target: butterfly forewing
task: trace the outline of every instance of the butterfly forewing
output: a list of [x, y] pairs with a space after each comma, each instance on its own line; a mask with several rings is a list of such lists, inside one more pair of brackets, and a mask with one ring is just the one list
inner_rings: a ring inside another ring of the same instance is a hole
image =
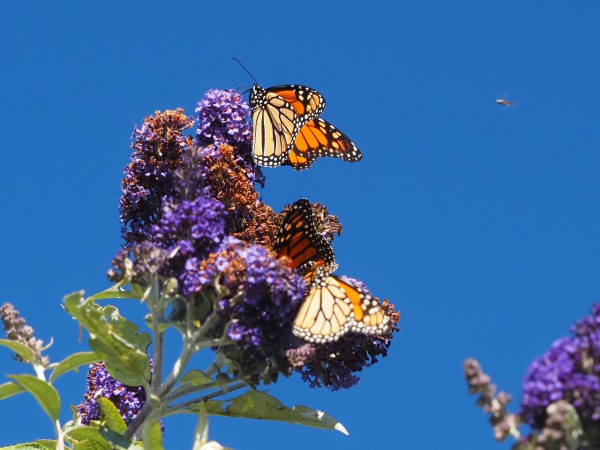
[[318, 117], [323, 111], [325, 107], [325, 99], [319, 92], [309, 87], [301, 85], [279, 85], [267, 89], [268, 92], [272, 92], [281, 97], [293, 107], [296, 114], [301, 118], [300, 123], [305, 123], [314, 118]]
[[256, 85], [251, 92], [250, 102], [252, 106], [253, 130], [253, 155], [257, 164], [271, 167], [283, 164], [287, 159], [289, 152], [288, 148], [293, 144], [299, 128], [293, 107], [280, 96], [266, 91]]

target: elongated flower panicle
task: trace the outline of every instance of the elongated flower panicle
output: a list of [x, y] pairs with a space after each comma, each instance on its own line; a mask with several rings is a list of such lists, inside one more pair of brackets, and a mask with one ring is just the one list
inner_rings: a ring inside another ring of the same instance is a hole
[[[479, 394], [478, 405], [491, 414], [490, 421], [494, 427], [494, 435], [499, 441], [511, 434], [516, 440], [515, 450], [575, 449], [590, 450], [600, 449], [600, 303], [592, 307], [591, 315], [576, 323], [571, 330], [573, 335], [558, 339], [545, 354], [533, 361], [524, 380], [520, 411], [516, 413], [509, 413], [506, 408], [511, 396], [502, 392], [496, 395], [496, 388], [475, 360], [466, 360], [465, 373], [471, 393]], [[529, 425], [533, 432], [529, 435], [521, 435], [519, 427], [524, 424]]]
[[35, 338], [33, 328], [27, 324], [24, 318], [20, 317], [19, 312], [11, 303], [7, 302], [0, 306], [0, 314], [7, 339], [16, 341], [25, 345], [31, 349], [37, 360], [40, 364], [44, 366], [48, 365], [49, 361], [48, 357], [41, 355], [46, 348], [43, 341]]
[[196, 107], [198, 125], [196, 133], [199, 145], [206, 146], [212, 144], [218, 145], [227, 144], [238, 147], [249, 147], [242, 149], [248, 151], [252, 141], [252, 129], [248, 120], [250, 109], [242, 94], [232, 89], [226, 90], [213, 89], [206, 92], [203, 98]]
[[81, 424], [89, 426], [91, 421], [100, 419], [100, 409], [97, 400], [100, 396], [110, 400], [115, 405], [124, 421], [128, 424], [133, 420], [140, 411], [146, 400], [146, 395], [143, 387], [140, 386], [134, 387], [124, 385], [113, 378], [107, 371], [103, 362], [99, 362], [92, 365], [87, 375], [87, 389], [84, 395], [85, 399], [81, 404], [77, 405], [76, 409]]
[[173, 172], [180, 164], [180, 157], [184, 147], [192, 143], [192, 138], [183, 135], [183, 131], [193, 125], [194, 120], [184, 115], [182, 108], [172, 111], [156, 112], [154, 116], [147, 117], [140, 128], [135, 129], [133, 137], [131, 162], [124, 169], [124, 177], [122, 183], [122, 195], [120, 201], [120, 211], [122, 226], [122, 235], [125, 240], [129, 244], [147, 239], [150, 235], [149, 227], [159, 218], [163, 196], [173, 194]]
[[520, 433], [518, 429], [520, 422], [519, 416], [509, 412], [506, 407], [512, 401], [512, 397], [508, 394], [502, 391], [498, 392], [496, 385], [492, 384], [490, 376], [484, 373], [478, 361], [474, 359], [467, 359], [464, 364], [464, 371], [470, 394], [478, 395], [477, 405], [482, 408], [484, 412], [490, 414], [489, 420], [493, 428], [494, 436], [497, 441], [501, 441], [511, 434], [516, 440], [521, 437]]
[[546, 419], [546, 408], [555, 401], [564, 400], [574, 406], [584, 427], [592, 426], [600, 427], [600, 303], [592, 307], [591, 315], [585, 318], [572, 327], [573, 336], [565, 337], [555, 341], [547, 352], [531, 364], [524, 382], [521, 406], [521, 413], [526, 421], [533, 427], [538, 429], [542, 427]]

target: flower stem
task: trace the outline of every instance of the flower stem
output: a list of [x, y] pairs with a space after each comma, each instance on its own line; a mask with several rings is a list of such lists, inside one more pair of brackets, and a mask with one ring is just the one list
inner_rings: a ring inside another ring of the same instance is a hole
[[162, 367], [164, 347], [164, 334], [159, 327], [159, 322], [163, 319], [164, 313], [164, 308], [160, 302], [159, 283], [155, 274], [153, 277], [153, 293], [149, 302], [148, 302], [151, 310], [152, 324], [154, 339], [154, 358], [152, 379], [151, 383], [153, 391], [157, 391], [160, 387], [162, 380]]

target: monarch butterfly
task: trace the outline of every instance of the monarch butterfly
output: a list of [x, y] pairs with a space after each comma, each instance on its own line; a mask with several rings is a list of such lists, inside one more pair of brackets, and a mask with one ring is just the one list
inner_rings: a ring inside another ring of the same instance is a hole
[[308, 87], [297, 85], [288, 85], [276, 86], [265, 89], [254, 83], [250, 95], [250, 104], [252, 112], [253, 126], [253, 155], [257, 164], [269, 167], [274, 167], [284, 164], [287, 160], [289, 151], [295, 140], [299, 130], [306, 122], [319, 115], [325, 107], [325, 100], [318, 92]]
[[360, 288], [354, 287], [333, 275], [323, 267], [316, 267], [313, 280], [309, 291], [294, 321], [293, 333], [301, 339], [318, 344], [335, 341], [348, 332], [355, 332], [373, 335], [389, 333], [389, 324], [390, 318], [386, 315], [376, 299]]
[[291, 259], [291, 267], [301, 274], [316, 266], [323, 266], [332, 271], [338, 266], [335, 262], [333, 249], [329, 243], [317, 230], [310, 203], [307, 199], [300, 199], [293, 204], [284, 219], [279, 231], [274, 249], [278, 257], [286, 256]]
[[270, 167], [290, 165], [297, 170], [302, 170], [311, 166], [317, 158], [325, 156], [336, 157], [352, 162], [362, 160], [362, 154], [349, 138], [329, 123], [318, 117], [325, 109], [325, 99], [318, 91], [303, 85], [281, 85], [265, 89], [255, 84], [252, 89], [250, 96], [253, 124], [253, 155], [257, 164]]

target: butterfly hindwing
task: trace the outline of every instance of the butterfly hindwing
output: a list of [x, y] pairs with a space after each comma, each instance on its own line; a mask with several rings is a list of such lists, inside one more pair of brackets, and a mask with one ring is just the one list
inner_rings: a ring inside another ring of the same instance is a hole
[[356, 146], [349, 138], [330, 123], [320, 118], [316, 118], [306, 123], [298, 132], [294, 141], [294, 145], [289, 153], [286, 164], [290, 165], [297, 170], [302, 170], [311, 166], [318, 157], [332, 157], [339, 158], [345, 161], [354, 162], [362, 160], [362, 154]]
[[305, 300], [300, 309], [294, 322], [293, 333], [302, 339], [317, 344], [335, 341], [348, 332], [354, 332], [373, 335], [386, 334], [389, 330], [389, 318], [375, 299], [369, 294], [360, 288], [352, 286], [341, 279], [331, 274], [325, 268], [317, 267], [311, 286]]
[[275, 246], [275, 251], [278, 257], [287, 256], [291, 261], [291, 267], [301, 274], [316, 266], [324, 266], [333, 271], [336, 267], [333, 249], [329, 243], [317, 230], [310, 203], [307, 199], [300, 199], [292, 205], [285, 217], [278, 234]]

